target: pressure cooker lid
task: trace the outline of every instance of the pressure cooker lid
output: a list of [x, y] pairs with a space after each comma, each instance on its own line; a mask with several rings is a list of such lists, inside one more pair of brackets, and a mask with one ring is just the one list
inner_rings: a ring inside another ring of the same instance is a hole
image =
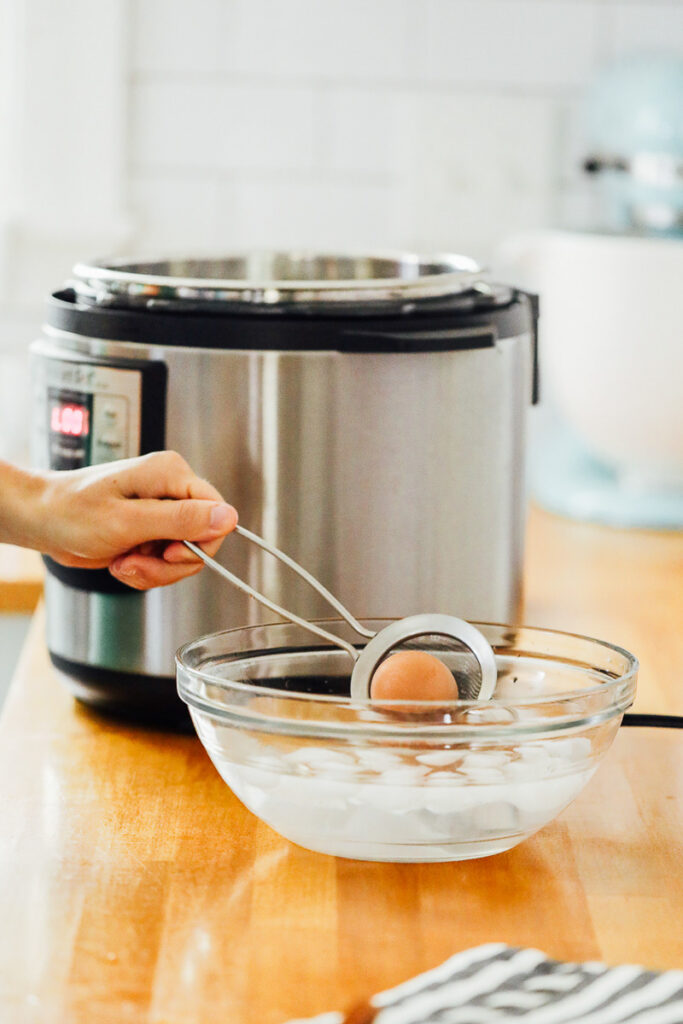
[[455, 254], [420, 255], [411, 253], [342, 254], [301, 252], [261, 251], [210, 258], [153, 260], [142, 262], [120, 259], [79, 263], [74, 267], [72, 285], [80, 302], [122, 306], [198, 303], [225, 303], [253, 306], [293, 306], [319, 304], [369, 304], [399, 299], [405, 301], [443, 297], [469, 290], [482, 277], [482, 268], [471, 258]]

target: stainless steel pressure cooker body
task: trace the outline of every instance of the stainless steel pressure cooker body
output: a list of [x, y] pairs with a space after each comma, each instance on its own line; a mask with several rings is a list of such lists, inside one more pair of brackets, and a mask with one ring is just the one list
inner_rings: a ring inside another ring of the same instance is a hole
[[[514, 621], [519, 614], [524, 522], [525, 419], [536, 381], [536, 307], [533, 296], [484, 281], [473, 263], [461, 257], [349, 256], [265, 253], [214, 260], [100, 264], [75, 268], [73, 281], [50, 298], [43, 337], [33, 344], [34, 460], [38, 466], [67, 470], [165, 448], [175, 448], [237, 508], [242, 522], [303, 564], [360, 617], [373, 618], [435, 611], [481, 621]], [[52, 660], [80, 699], [108, 711], [159, 720], [185, 714], [175, 695], [174, 652], [181, 643], [211, 631], [263, 621], [260, 608], [210, 572], [146, 594], [127, 589], [104, 571], [73, 570], [46, 559], [47, 642]], [[330, 610], [277, 561], [233, 535], [225, 540], [219, 556], [234, 572], [279, 603], [307, 617], [326, 617]]]

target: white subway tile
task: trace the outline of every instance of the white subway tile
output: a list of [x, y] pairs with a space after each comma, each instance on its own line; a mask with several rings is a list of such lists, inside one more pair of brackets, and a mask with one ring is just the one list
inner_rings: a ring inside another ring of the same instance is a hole
[[112, 224], [122, 219], [121, 198], [123, 180], [126, 124], [126, 67], [125, 22], [123, 5], [73, 0], [66, 7], [48, 2], [3, 5], [22, 13], [11, 45], [16, 51], [3, 67], [2, 92], [0, 119], [0, 161], [11, 153], [10, 182], [14, 176], [15, 204], [20, 208], [9, 212], [31, 222], [38, 233], [69, 234], [92, 230], [93, 224]]
[[406, 46], [410, 23], [410, 0], [255, 0], [237, 0], [237, 9], [226, 13], [223, 19], [223, 66], [226, 70], [281, 75], [339, 77], [348, 80], [363, 78], [393, 79], [406, 72]]
[[552, 212], [551, 196], [556, 176], [556, 111], [553, 101], [540, 98], [498, 95], [470, 96], [417, 96], [413, 104], [412, 127], [403, 133], [406, 172], [403, 179], [401, 207], [411, 226], [412, 243], [422, 247], [442, 247], [461, 250], [487, 260], [493, 247], [508, 233], [548, 222]]
[[146, 175], [135, 174], [130, 182], [130, 205], [135, 227], [134, 246], [137, 252], [164, 254], [199, 253], [216, 250], [222, 242], [221, 227], [218, 216], [217, 181], [195, 177], [171, 178], [152, 174]]
[[221, 105], [219, 88], [201, 83], [179, 82], [155, 82], [135, 85], [131, 90], [132, 123], [131, 128], [131, 160], [134, 165], [157, 167], [175, 167], [198, 168], [215, 166], [219, 163], [220, 133], [217, 127]]
[[678, 52], [679, 56], [683, 55], [683, 6], [680, 2], [654, 3], [625, 3], [615, 4], [608, 9], [607, 16], [610, 20], [609, 45], [610, 53], [614, 56], [630, 52], [648, 50], [666, 50]]
[[413, 229], [408, 235], [411, 247], [424, 251], [447, 251], [464, 253], [477, 259], [485, 266], [489, 267], [499, 245], [508, 237], [528, 230], [552, 225], [553, 219], [552, 195], [546, 190], [522, 195], [514, 192], [496, 191], [434, 190], [416, 195], [413, 191], [405, 202], [412, 207]]
[[321, 141], [321, 164], [324, 168], [344, 173], [396, 173], [398, 156], [397, 148], [401, 119], [401, 95], [395, 90], [373, 90], [353, 88], [334, 88], [319, 98], [318, 129]]
[[503, 85], [514, 87], [580, 85], [593, 68], [597, 52], [597, 9], [595, 4], [561, 0], [429, 0], [424, 6], [427, 15], [426, 38], [417, 61], [418, 73], [430, 80], [468, 84]]
[[246, 246], [342, 248], [351, 249], [366, 247], [386, 248], [401, 244], [392, 218], [393, 198], [391, 185], [335, 183], [313, 179], [299, 182], [284, 182], [246, 181], [238, 184], [224, 183], [219, 200], [219, 219], [223, 216], [223, 209], [238, 211], [238, 224], [235, 230], [235, 244]]
[[134, 165], [202, 169], [305, 169], [311, 166], [313, 148], [313, 93], [307, 89], [180, 81], [139, 83], [132, 88], [133, 116], [131, 159]]
[[434, 171], [444, 182], [458, 188], [494, 191], [499, 188], [521, 192], [530, 192], [547, 184], [555, 174], [557, 123], [557, 108], [552, 98], [492, 94], [442, 95], [416, 95], [411, 105], [405, 104], [405, 121], [401, 135], [404, 164], [411, 167], [411, 174], [419, 180], [425, 173]]
[[25, 414], [32, 402], [30, 368], [27, 352], [28, 344], [39, 335], [39, 327], [43, 311], [36, 309], [34, 322], [29, 326], [21, 324], [19, 330], [12, 314], [0, 316], [0, 336], [12, 332], [12, 342], [0, 344], [0, 458], [25, 466], [29, 466], [30, 432], [30, 418]]
[[130, 29], [131, 49], [131, 66], [134, 71], [153, 72], [179, 72], [216, 71], [220, 65], [219, 23], [222, 7], [228, 13], [233, 5], [231, 0], [194, 0], [190, 6], [185, 0], [136, 0], [130, 7], [132, 17]]

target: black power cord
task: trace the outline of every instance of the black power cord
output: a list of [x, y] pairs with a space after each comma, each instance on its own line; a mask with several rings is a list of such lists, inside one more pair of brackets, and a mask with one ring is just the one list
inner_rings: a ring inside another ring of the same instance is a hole
[[667, 728], [674, 728], [678, 729], [683, 728], [683, 716], [655, 714], [628, 713], [623, 716], [622, 726]]

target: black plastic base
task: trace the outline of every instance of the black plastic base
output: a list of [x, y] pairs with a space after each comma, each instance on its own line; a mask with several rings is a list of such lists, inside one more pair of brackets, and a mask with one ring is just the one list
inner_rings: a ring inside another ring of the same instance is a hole
[[129, 723], [176, 732], [189, 733], [195, 731], [187, 708], [178, 696], [174, 677], [149, 676], [112, 670], [78, 663], [49, 652], [52, 663], [62, 677], [67, 687], [77, 700], [99, 714]]
[[[183, 733], [194, 733], [194, 727], [187, 707], [178, 696], [174, 678], [125, 673], [78, 663], [49, 652], [52, 663], [64, 680], [66, 686], [76, 699], [94, 712], [110, 718], [144, 727]], [[263, 682], [271, 689], [340, 696], [349, 696], [349, 677], [328, 678], [314, 677], [309, 679], [269, 679]], [[683, 729], [683, 716], [640, 714], [631, 712], [624, 715], [621, 726], [672, 728]]]

